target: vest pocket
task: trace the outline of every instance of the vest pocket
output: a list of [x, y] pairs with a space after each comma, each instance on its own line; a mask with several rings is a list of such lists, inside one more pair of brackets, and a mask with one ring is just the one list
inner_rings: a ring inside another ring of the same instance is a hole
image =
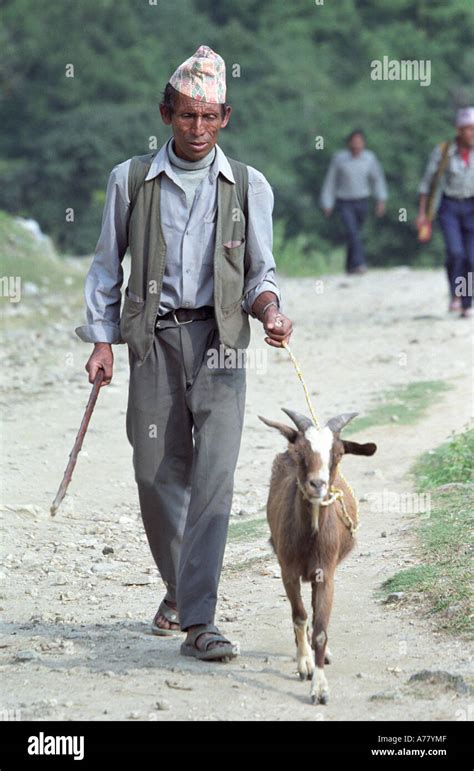
[[124, 303], [122, 309], [120, 320], [120, 331], [123, 341], [129, 344], [134, 350], [136, 354], [140, 356], [142, 352], [139, 350], [144, 331], [145, 300], [138, 295], [134, 293], [127, 287], [124, 296]]

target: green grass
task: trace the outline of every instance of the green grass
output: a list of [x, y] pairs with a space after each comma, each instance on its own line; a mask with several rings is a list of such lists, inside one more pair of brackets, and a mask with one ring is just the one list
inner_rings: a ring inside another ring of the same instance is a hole
[[463, 482], [473, 482], [474, 428], [461, 434], [453, 434], [452, 439], [436, 449], [420, 457], [413, 467], [413, 472], [418, 481], [418, 490], [425, 490], [448, 483]]
[[[19, 302], [34, 301], [41, 301], [41, 297], [57, 291], [74, 291], [84, 283], [84, 271], [57, 255], [50, 242], [37, 239], [11, 216], [0, 210], [0, 276], [6, 276], [21, 277], [21, 282], [31, 282], [37, 285], [41, 293], [33, 297], [22, 298]], [[1, 303], [10, 302], [10, 298], [5, 296], [0, 296]]]
[[354, 419], [344, 431], [345, 435], [361, 431], [372, 426], [389, 424], [393, 422], [392, 416], [396, 416], [396, 422], [402, 424], [412, 424], [419, 420], [431, 405], [439, 401], [440, 395], [452, 387], [448, 382], [439, 380], [432, 381], [417, 381], [398, 388], [389, 389], [382, 395], [380, 403], [375, 406], [365, 415]]
[[266, 562], [270, 562], [274, 559], [273, 554], [266, 554], [258, 555], [239, 562], [229, 563], [223, 566], [223, 573], [233, 575], [238, 574], [242, 574], [244, 571], [249, 570], [253, 571], [259, 567], [263, 567]]
[[233, 542], [252, 541], [259, 538], [269, 537], [269, 531], [266, 518], [259, 518], [247, 519], [240, 522], [230, 522], [229, 527], [228, 540]]
[[[422, 564], [399, 572], [383, 583], [382, 590], [386, 593], [403, 591], [413, 598], [416, 592], [427, 612], [438, 619], [440, 627], [453, 634], [473, 639], [472, 587], [474, 583], [473, 557], [474, 531], [474, 495], [473, 470], [474, 430], [468, 430], [453, 436], [450, 440], [435, 450], [424, 454], [413, 464], [412, 471], [417, 481], [416, 488], [418, 492], [429, 492], [431, 497], [431, 511], [427, 519], [425, 513], [416, 526]], [[451, 485], [444, 490], [443, 485]]]
[[273, 251], [276, 256], [277, 269], [279, 273], [294, 277], [312, 277], [320, 275], [343, 273], [345, 268], [345, 260], [344, 249], [336, 249], [326, 252], [315, 249], [310, 236], [303, 234], [291, 239], [284, 239], [284, 223], [280, 220], [275, 220], [273, 231]]
[[[33, 322], [35, 331], [46, 331], [56, 322], [64, 322], [65, 317], [72, 325], [77, 318], [77, 324], [83, 323], [84, 315], [83, 286], [89, 262], [59, 257], [48, 240], [39, 240], [11, 216], [0, 210], [0, 312], [4, 329], [12, 330], [23, 329]], [[35, 295], [26, 291], [26, 281], [35, 284], [38, 290]]]

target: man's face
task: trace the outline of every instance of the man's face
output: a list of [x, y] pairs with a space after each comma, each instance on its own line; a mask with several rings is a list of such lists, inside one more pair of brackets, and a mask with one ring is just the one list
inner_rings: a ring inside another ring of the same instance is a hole
[[359, 154], [365, 147], [365, 142], [363, 136], [359, 134], [355, 134], [349, 141], [349, 147], [352, 153], [355, 155]]
[[457, 129], [457, 135], [460, 142], [463, 146], [468, 147], [474, 147], [474, 124]]
[[175, 145], [175, 151], [178, 156], [187, 160], [194, 161], [199, 160], [208, 154], [217, 142], [219, 131], [226, 126], [230, 118], [231, 106], [228, 107], [224, 118], [222, 116], [220, 104], [199, 101], [177, 92], [173, 113], [169, 116], [168, 110], [160, 105], [160, 111], [164, 124], [172, 126]]

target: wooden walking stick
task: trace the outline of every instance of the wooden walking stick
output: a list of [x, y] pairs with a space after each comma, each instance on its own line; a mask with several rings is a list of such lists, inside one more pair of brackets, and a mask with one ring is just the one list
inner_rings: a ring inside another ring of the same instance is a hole
[[101, 367], [97, 372], [82, 421], [72, 450], [70, 454], [68, 463], [62, 481], [50, 510], [51, 517], [55, 515], [66, 493], [67, 488], [71, 480], [73, 471], [76, 464], [77, 458], [82, 446], [83, 441], [98, 395], [104, 375], [104, 371]]

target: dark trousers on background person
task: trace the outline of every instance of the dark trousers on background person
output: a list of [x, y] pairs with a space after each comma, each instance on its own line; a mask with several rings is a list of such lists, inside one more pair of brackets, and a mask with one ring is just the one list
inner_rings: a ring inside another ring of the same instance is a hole
[[472, 307], [472, 285], [474, 266], [474, 197], [463, 199], [456, 199], [443, 195], [438, 212], [439, 223], [443, 234], [446, 250], [446, 257], [445, 264], [452, 299], [460, 296], [463, 309]]
[[215, 317], [178, 325], [171, 319], [160, 322], [160, 329], [156, 330], [152, 351], [141, 365], [129, 347], [130, 379], [126, 425], [128, 438], [133, 448], [133, 461], [143, 523], [151, 551], [161, 577], [167, 588], [165, 599], [176, 603], [182, 630], [196, 624], [214, 623], [218, 588], [226, 542], [233, 493], [234, 477], [242, 436], [246, 387], [246, 366], [225, 367], [223, 356], [215, 363], [209, 358], [208, 351], [222, 352]]
[[337, 199], [336, 204], [338, 210], [346, 230], [348, 241], [347, 245], [346, 264], [346, 271], [351, 272], [358, 267], [366, 265], [366, 260], [364, 248], [361, 235], [361, 230], [367, 216], [369, 208], [369, 198], [363, 198], [361, 199]]

